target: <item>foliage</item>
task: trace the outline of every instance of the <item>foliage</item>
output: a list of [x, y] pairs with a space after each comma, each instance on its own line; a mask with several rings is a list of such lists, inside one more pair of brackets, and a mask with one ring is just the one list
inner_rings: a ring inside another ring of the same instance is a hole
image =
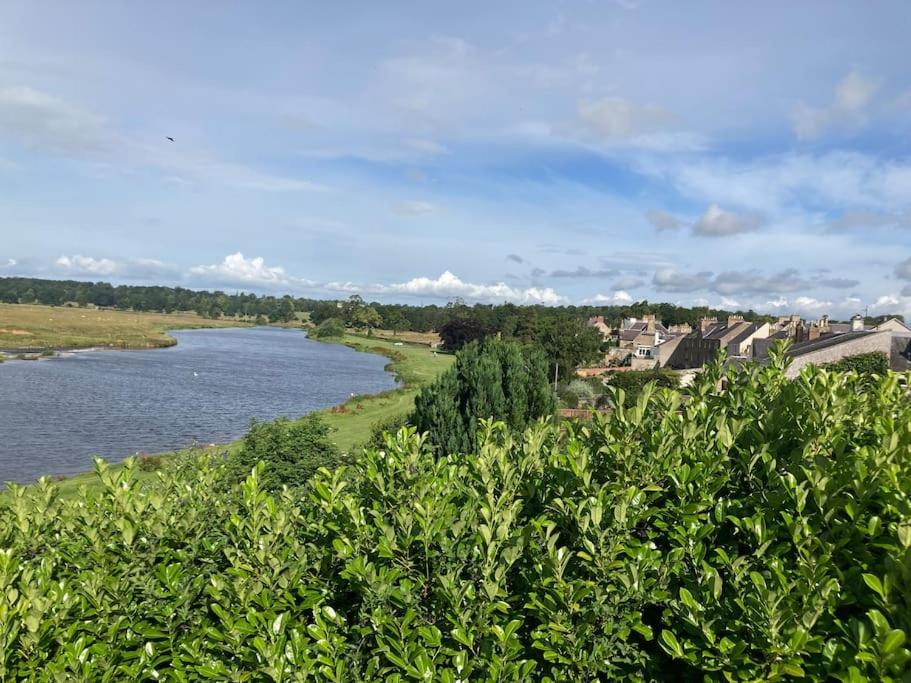
[[32, 488], [13, 486], [0, 509], [0, 677], [4, 680], [499, 680], [784, 680], [899, 681], [908, 673], [911, 614], [911, 406], [895, 375], [866, 388], [856, 375], [808, 368], [794, 382], [785, 379], [779, 355], [771, 366], [730, 370], [728, 391], [717, 392], [722, 367], [711, 366], [684, 402], [679, 392], [647, 386], [632, 409], [623, 407], [584, 426], [539, 424], [517, 437], [503, 423], [482, 425], [480, 445], [472, 454], [435, 455], [413, 430], [402, 430], [346, 467], [320, 470], [306, 488], [264, 492], [261, 465], [229, 495], [218, 491], [224, 464], [207, 458], [158, 473], [158, 484], [137, 486], [135, 460], [117, 473], [97, 463], [103, 490], [75, 500], [60, 500], [47, 480]]
[[408, 426], [409, 415], [405, 414], [399, 415], [392, 415], [376, 422], [372, 425], [370, 438], [365, 445], [366, 448], [373, 448], [382, 449], [386, 444], [386, 440], [387, 434], [394, 434], [404, 427]]
[[336, 338], [344, 336], [346, 332], [345, 324], [338, 318], [328, 318], [323, 321], [313, 329], [309, 331], [308, 336], [315, 339]]
[[574, 379], [567, 383], [561, 385], [558, 389], [558, 396], [561, 402], [567, 407], [572, 408], [576, 408], [580, 405], [589, 405], [593, 403], [597, 396], [597, 392], [595, 388], [592, 384], [581, 379]]
[[447, 350], [457, 351], [473, 341], [480, 341], [490, 333], [487, 327], [479, 321], [473, 318], [455, 318], [445, 323], [439, 330], [439, 334], [442, 341], [442, 347]]
[[890, 364], [889, 357], [884, 353], [878, 351], [844, 358], [838, 361], [825, 365], [826, 369], [830, 370], [847, 372], [848, 371], [854, 371], [864, 376], [877, 375], [884, 376], [890, 371]]
[[[609, 387], [623, 390], [623, 403], [628, 408], [634, 406], [647, 385], [653, 383], [659, 388], [677, 388], [679, 384], [679, 377], [675, 372], [668, 370], [646, 370], [640, 371], [613, 372], [609, 376]], [[612, 396], [617, 395], [612, 392]]]
[[360, 295], [355, 294], [350, 296], [348, 300], [343, 306], [343, 310], [346, 324], [351, 327], [357, 329], [365, 329], [369, 332], [372, 328], [381, 326], [383, 320], [375, 308], [366, 304]]
[[485, 418], [501, 420], [512, 430], [521, 431], [538, 418], [552, 415], [555, 410], [555, 399], [546, 374], [546, 362], [540, 349], [515, 342], [490, 339], [483, 343], [473, 342], [456, 354], [455, 365], [444, 373], [432, 384], [424, 388], [415, 400], [415, 409], [408, 422], [422, 432], [426, 432], [431, 443], [444, 453], [471, 452], [476, 446], [480, 421]]
[[339, 452], [329, 439], [330, 429], [319, 414], [312, 414], [297, 420], [282, 417], [270, 422], [251, 421], [250, 427], [242, 440], [241, 448], [230, 457], [226, 471], [229, 481], [243, 481], [257, 463], [263, 463], [263, 468], [260, 477], [263, 488], [267, 490], [277, 490], [284, 486], [293, 487], [303, 485], [319, 467], [333, 467], [339, 462]]

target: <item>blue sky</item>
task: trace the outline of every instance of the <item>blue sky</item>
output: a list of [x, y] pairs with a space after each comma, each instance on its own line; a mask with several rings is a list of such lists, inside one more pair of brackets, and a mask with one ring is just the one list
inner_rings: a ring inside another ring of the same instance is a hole
[[276, 292], [431, 303], [459, 296], [469, 301], [575, 303], [648, 300], [843, 317], [869, 306], [870, 313], [911, 312], [911, 86], [906, 35], [911, 9], [907, 2], [682, 3], [617, 0], [613, 2], [472, 3], [5, 2], [0, 9], [0, 273]]

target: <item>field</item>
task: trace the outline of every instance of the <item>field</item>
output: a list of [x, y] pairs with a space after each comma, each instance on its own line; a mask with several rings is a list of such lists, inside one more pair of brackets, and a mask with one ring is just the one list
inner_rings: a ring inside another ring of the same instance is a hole
[[414, 399], [421, 386], [431, 381], [454, 361], [454, 356], [431, 351], [425, 346], [408, 345], [398, 346], [389, 340], [346, 335], [341, 342], [360, 351], [376, 353], [390, 357], [392, 361], [392, 368], [405, 387], [374, 396], [356, 397], [342, 405], [321, 412], [335, 431], [335, 442], [344, 451], [364, 442], [370, 437], [371, 428], [376, 422], [409, 412], [413, 406]]
[[[396, 346], [390, 341], [347, 334], [340, 342], [359, 351], [377, 353], [391, 358], [391, 371], [395, 372], [403, 387], [376, 395], [355, 397], [342, 405], [320, 411], [334, 432], [334, 441], [344, 453], [367, 441], [370, 436], [373, 425], [379, 421], [407, 413], [412, 409], [415, 397], [421, 386], [431, 381], [454, 361], [454, 356], [431, 351], [427, 347], [410, 345]], [[100, 483], [94, 471], [65, 478], [55, 482], [62, 496], [69, 497], [77, 493], [82, 486], [94, 489], [100, 487]], [[238, 448], [240, 441], [229, 444], [207, 447], [199, 451], [229, 452]], [[138, 480], [146, 480], [156, 477], [155, 471], [139, 471]], [[171, 453], [161, 454], [163, 458], [190, 453], [184, 450]], [[111, 468], [115, 470], [121, 466], [117, 465]]]
[[130, 349], [167, 347], [177, 342], [165, 333], [168, 329], [236, 326], [246, 324], [236, 320], [210, 320], [189, 312], [165, 314], [161, 313], [121, 311], [106, 309], [55, 307], [18, 304], [0, 304], [0, 349], [11, 351], [105, 347]]
[[393, 330], [377, 328], [372, 331], [372, 337], [390, 340], [394, 342], [398, 341], [406, 343], [429, 345], [439, 343], [440, 339], [439, 335], [435, 332], [424, 332], [404, 331], [394, 332]]

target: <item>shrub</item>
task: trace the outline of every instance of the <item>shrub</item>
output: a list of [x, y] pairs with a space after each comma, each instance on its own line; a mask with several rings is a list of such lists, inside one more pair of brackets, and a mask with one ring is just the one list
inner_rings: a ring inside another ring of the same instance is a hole
[[562, 386], [558, 392], [561, 401], [571, 408], [575, 408], [581, 405], [589, 405], [593, 404], [597, 396], [597, 392], [592, 384], [581, 379], [575, 379]]
[[510, 429], [521, 431], [536, 419], [554, 414], [555, 398], [547, 376], [547, 363], [540, 349], [513, 341], [490, 339], [483, 343], [473, 342], [457, 353], [455, 363], [432, 384], [424, 388], [415, 399], [415, 409], [408, 421], [421, 432], [426, 432], [432, 444], [446, 453], [471, 452], [476, 448], [480, 419], [491, 418], [504, 421]]
[[624, 392], [624, 406], [629, 407], [634, 406], [647, 384], [653, 383], [660, 388], [677, 388], [679, 384], [679, 376], [671, 370], [646, 370], [642, 371], [614, 372], [610, 374], [608, 386], [620, 389]]
[[309, 337], [317, 339], [341, 337], [346, 333], [346, 329], [344, 323], [337, 318], [329, 318], [320, 323], [317, 327], [313, 328], [308, 334]]
[[403, 427], [407, 426], [409, 417], [407, 414], [389, 416], [374, 423], [371, 428], [371, 435], [365, 447], [372, 448], [382, 449], [386, 447], [386, 440], [388, 435], [397, 433]]
[[155, 471], [161, 469], [164, 465], [164, 460], [162, 456], [158, 455], [146, 455], [137, 457], [137, 466], [140, 471]]
[[262, 463], [261, 483], [265, 490], [276, 490], [285, 485], [292, 487], [303, 485], [319, 467], [331, 467], [338, 464], [339, 451], [329, 438], [330, 428], [318, 414], [312, 414], [297, 420], [282, 418], [269, 422], [252, 421], [249, 429], [243, 438], [241, 449], [228, 459], [227, 478], [232, 481], [243, 481], [257, 463]]
[[854, 371], [866, 376], [875, 375], [884, 375], [888, 373], [890, 369], [890, 362], [889, 358], [885, 353], [879, 352], [873, 352], [844, 358], [836, 362], [830, 363], [823, 366], [828, 370], [843, 371]]
[[727, 391], [718, 391], [721, 367], [711, 366], [683, 398], [679, 391], [645, 386], [636, 403], [583, 425], [537, 423], [518, 436], [505, 423], [481, 424], [479, 446], [470, 453], [436, 455], [413, 429], [398, 431], [382, 454], [371, 448], [349, 466], [318, 471], [307, 486], [271, 495], [263, 490], [262, 464], [229, 496], [217, 491], [224, 465], [212, 458], [164, 471], [155, 485], [137, 485], [134, 460], [117, 472], [97, 463], [102, 491], [62, 500], [47, 479], [32, 487], [11, 486], [0, 507], [0, 680], [71, 680], [123, 679], [224, 680], [786, 680], [896, 681], [907, 680], [911, 610], [911, 404], [894, 374], [866, 387], [857, 375], [806, 368], [794, 382], [785, 379], [779, 355], [771, 366], [730, 370]]

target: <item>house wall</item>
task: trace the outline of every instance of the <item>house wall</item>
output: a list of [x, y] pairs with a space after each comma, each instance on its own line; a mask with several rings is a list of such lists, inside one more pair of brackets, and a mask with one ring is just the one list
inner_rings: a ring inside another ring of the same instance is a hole
[[889, 356], [891, 355], [891, 332], [877, 332], [812, 352], [793, 357], [786, 373], [787, 378], [793, 378], [797, 376], [802, 368], [807, 365], [814, 364], [820, 366], [838, 361], [845, 358], [870, 353], [881, 352]]

